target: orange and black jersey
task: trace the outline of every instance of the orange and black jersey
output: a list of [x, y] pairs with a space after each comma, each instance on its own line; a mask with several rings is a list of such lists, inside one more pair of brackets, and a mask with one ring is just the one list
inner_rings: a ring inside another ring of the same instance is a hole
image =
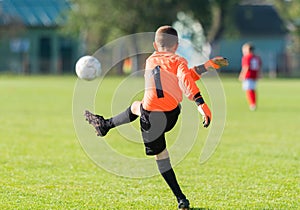
[[195, 71], [188, 69], [187, 61], [183, 58], [173, 53], [169, 52], [155, 52], [146, 60], [145, 73], [145, 91], [143, 101], [143, 109], [150, 111], [169, 111], [175, 109], [182, 100], [182, 94], [184, 94], [191, 100], [193, 100], [195, 95], [200, 92], [194, 80], [197, 80], [201, 77], [195, 73]]

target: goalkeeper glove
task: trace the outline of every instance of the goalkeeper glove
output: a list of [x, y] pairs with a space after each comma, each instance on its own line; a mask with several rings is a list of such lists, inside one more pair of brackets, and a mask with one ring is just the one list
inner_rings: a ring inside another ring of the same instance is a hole
[[215, 70], [225, 66], [228, 66], [229, 64], [227, 59], [223, 57], [219, 56], [215, 57], [207, 61], [204, 65], [207, 70]]
[[209, 126], [212, 118], [212, 115], [210, 110], [206, 103], [204, 101], [200, 93], [196, 94], [196, 97], [194, 97], [195, 101], [198, 106], [198, 110], [202, 116], [203, 118], [203, 125], [206, 129]]
[[198, 110], [202, 116], [204, 121], [203, 120], [203, 125], [206, 129], [209, 126], [212, 118], [211, 112], [209, 108], [205, 102], [204, 104], [202, 104], [198, 106]]
[[216, 70], [222, 67], [230, 65], [227, 59], [223, 57], [219, 56], [218, 56], [209, 60], [203, 64], [198, 66], [195, 66], [195, 71], [200, 75], [205, 72], [208, 71]]

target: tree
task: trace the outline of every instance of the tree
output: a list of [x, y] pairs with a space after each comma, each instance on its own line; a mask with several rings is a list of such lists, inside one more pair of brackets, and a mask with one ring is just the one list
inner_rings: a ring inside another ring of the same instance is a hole
[[67, 26], [67, 30], [73, 33], [83, 33], [89, 43], [92, 41], [93, 45], [102, 44], [124, 35], [139, 32], [153, 31], [159, 26], [165, 24], [171, 25], [176, 19], [178, 12], [183, 11], [190, 14], [200, 21], [209, 36], [212, 42], [221, 25], [225, 23], [230, 26], [230, 21], [227, 21], [227, 17], [230, 16], [233, 5], [239, 2], [239, 0], [190, 0], [186, 1], [178, 0], [121, 0], [91, 0], [87, 1], [83, 0], [70, 0], [73, 4], [73, 9], [70, 13], [69, 20]]
[[294, 51], [299, 52], [300, 52], [300, 1], [296, 0], [273, 0], [276, 8], [280, 15], [286, 22], [293, 35], [293, 40], [291, 41], [295, 42], [292, 44], [293, 48]]
[[226, 26], [232, 25], [231, 19], [226, 17], [231, 16], [232, 5], [236, 4], [240, 0], [189, 0], [185, 1], [179, 0], [121, 0], [88, 0], [71, 0], [73, 8], [69, 15], [68, 22], [64, 30], [77, 36], [80, 35], [86, 44], [86, 52], [94, 52], [100, 46], [122, 36], [139, 32], [153, 32], [158, 26], [167, 24], [171, 25], [177, 20], [177, 13], [183, 11], [188, 14], [199, 20], [204, 29], [205, 33], [208, 37], [208, 41], [212, 42], [220, 31], [222, 25], [226, 24]]

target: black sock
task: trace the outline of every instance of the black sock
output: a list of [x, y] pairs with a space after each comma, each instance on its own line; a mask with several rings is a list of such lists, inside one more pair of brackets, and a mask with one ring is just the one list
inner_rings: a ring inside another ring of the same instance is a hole
[[134, 121], [136, 118], [137, 120], [138, 115], [133, 114], [131, 110], [131, 106], [128, 108], [123, 112], [113, 117], [108, 120], [108, 126], [111, 128], [124, 124]]
[[186, 198], [184, 194], [182, 192], [178, 183], [174, 172], [171, 165], [170, 160], [169, 158], [165, 158], [167, 159], [156, 160], [158, 167], [159, 170], [161, 174], [172, 191], [175, 196], [176, 196], [177, 200]]

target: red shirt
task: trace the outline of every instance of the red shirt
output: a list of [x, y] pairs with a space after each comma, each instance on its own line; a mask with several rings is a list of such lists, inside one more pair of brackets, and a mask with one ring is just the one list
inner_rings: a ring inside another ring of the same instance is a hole
[[[169, 111], [175, 109], [182, 100], [182, 96], [183, 92], [191, 101], [193, 98], [199, 91], [199, 90], [195, 82], [195, 80], [200, 78], [196, 77], [195, 73], [188, 69], [187, 61], [183, 58], [173, 53], [167, 52], [155, 52], [146, 60], [145, 73], [145, 91], [143, 101], [143, 108], [149, 111]], [[154, 69], [159, 65], [159, 69], [154, 72], [153, 69]]]
[[242, 67], [249, 67], [247, 73], [246, 71], [245, 79], [251, 79], [256, 80], [258, 77], [259, 73], [262, 63], [260, 57], [255, 55], [251, 53], [247, 55], [244, 55], [242, 58]]

